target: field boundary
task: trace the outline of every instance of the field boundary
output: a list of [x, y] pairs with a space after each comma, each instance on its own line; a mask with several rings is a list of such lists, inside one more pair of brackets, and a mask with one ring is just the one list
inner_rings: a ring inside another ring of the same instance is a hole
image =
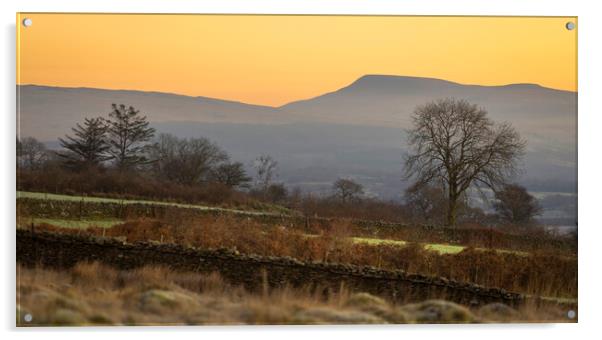
[[316, 229], [323, 230], [328, 224], [343, 220], [347, 221], [365, 235], [359, 238], [366, 239], [378, 234], [378, 239], [388, 239], [388, 233], [402, 231], [412, 232], [415, 238], [393, 239], [407, 242], [426, 243], [425, 238], [434, 236], [438, 239], [430, 243], [465, 247], [477, 241], [484, 248], [493, 248], [504, 251], [528, 253], [542, 246], [562, 249], [569, 253], [577, 252], [572, 243], [561, 239], [547, 237], [543, 239], [527, 235], [517, 235], [504, 231], [488, 229], [484, 230], [417, 224], [409, 224], [374, 220], [344, 219], [333, 217], [304, 216], [293, 214], [272, 213], [216, 208], [189, 205], [166, 202], [158, 202], [129, 200], [86, 198], [71, 196], [68, 200], [57, 199], [68, 196], [49, 194], [46, 199], [43, 193], [32, 193], [18, 192], [17, 211], [23, 210], [25, 216], [55, 219], [113, 218], [120, 219], [142, 217], [158, 218], [167, 215], [173, 208], [190, 215], [209, 216], [230, 216], [243, 219], [251, 218], [262, 223], [276, 224], [301, 230], [305, 233], [314, 234]]
[[521, 305], [525, 300], [525, 296], [496, 288], [489, 288], [473, 284], [409, 273], [343, 264], [315, 262], [307, 263], [291, 258], [246, 255], [225, 249], [211, 250], [204, 250], [169, 244], [145, 243], [125, 243], [114, 239], [60, 234], [19, 229], [17, 233], [17, 261], [23, 265], [30, 266], [38, 265], [55, 268], [68, 268], [81, 261], [99, 261], [123, 269], [130, 269], [147, 265], [164, 265], [177, 270], [204, 272], [217, 272], [229, 282], [236, 285], [241, 285], [250, 290], [261, 290], [266, 279], [270, 287], [306, 287], [309, 282], [313, 291], [319, 289], [324, 293], [337, 291], [343, 286], [353, 291], [362, 291], [381, 296], [398, 303], [412, 302], [435, 298], [445, 299], [467, 305], [481, 305], [494, 302], [500, 302], [513, 306]]

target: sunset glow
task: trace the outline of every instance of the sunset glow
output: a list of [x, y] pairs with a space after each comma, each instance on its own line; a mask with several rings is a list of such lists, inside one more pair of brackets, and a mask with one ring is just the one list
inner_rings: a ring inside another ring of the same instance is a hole
[[[17, 84], [35, 84], [56, 86], [157, 91], [234, 100], [249, 103], [277, 106], [296, 100], [313, 97], [346, 86], [364, 74], [388, 74], [439, 78], [466, 84], [498, 85], [513, 83], [534, 83], [553, 88], [576, 91], [577, 29], [570, 31], [564, 25], [576, 18], [456, 17], [301, 16], [225, 15], [113, 15], [91, 14], [22, 14], [17, 14], [18, 56]], [[24, 17], [32, 18], [33, 26], [25, 28], [20, 24]]]

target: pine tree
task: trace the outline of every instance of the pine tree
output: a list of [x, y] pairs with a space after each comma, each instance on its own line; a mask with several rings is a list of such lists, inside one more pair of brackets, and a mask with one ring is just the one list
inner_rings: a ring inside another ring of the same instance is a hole
[[78, 123], [72, 130], [75, 136], [66, 135], [65, 139], [59, 138], [61, 146], [67, 150], [67, 152], [59, 152], [58, 155], [63, 159], [63, 163], [66, 167], [78, 170], [86, 168], [99, 166], [104, 161], [108, 160], [110, 157], [107, 153], [109, 146], [106, 141], [107, 126], [102, 118], [85, 118], [83, 126]]
[[108, 126], [107, 130], [108, 134], [109, 152], [114, 160], [114, 163], [117, 168], [123, 170], [138, 166], [147, 162], [147, 160], [144, 154], [148, 143], [153, 137], [156, 129], [150, 128], [146, 116], [142, 116], [139, 111], [130, 106], [112, 104], [112, 111], [109, 115]]

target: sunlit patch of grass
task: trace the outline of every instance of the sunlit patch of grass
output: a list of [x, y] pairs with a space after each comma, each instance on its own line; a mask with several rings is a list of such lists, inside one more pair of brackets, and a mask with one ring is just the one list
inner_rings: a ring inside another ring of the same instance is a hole
[[[353, 242], [366, 244], [375, 246], [382, 245], [387, 245], [398, 246], [403, 247], [407, 245], [407, 242], [402, 240], [380, 239], [370, 238], [356, 237], [352, 237]], [[458, 254], [468, 247], [458, 245], [442, 244], [433, 244], [424, 244], [424, 247], [426, 250], [435, 251], [441, 254]], [[486, 251], [487, 250], [494, 250], [501, 253], [510, 253], [525, 256], [529, 254], [526, 252], [501, 249], [476, 248], [476, 250]]]
[[426, 244], [425, 247], [427, 250], [436, 251], [442, 254], [455, 254], [459, 253], [465, 249], [467, 247], [455, 245], [441, 244]]
[[372, 245], [389, 245], [402, 246], [406, 246], [408, 242], [400, 240], [380, 239], [370, 238], [356, 237], [352, 237], [353, 242], [358, 243], [362, 243]]
[[[362, 243], [375, 246], [382, 245], [387, 245], [398, 246], [402, 247], [407, 246], [408, 242], [401, 240], [379, 239], [372, 238], [352, 237], [353, 242], [358, 243]], [[456, 254], [460, 252], [467, 247], [462, 246], [442, 244], [424, 244], [424, 249], [438, 252], [442, 254]]]

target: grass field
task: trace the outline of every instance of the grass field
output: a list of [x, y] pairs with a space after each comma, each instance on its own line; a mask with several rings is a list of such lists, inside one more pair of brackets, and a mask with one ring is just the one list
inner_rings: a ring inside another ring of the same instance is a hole
[[278, 213], [269, 211], [256, 211], [232, 209], [192, 204], [185, 204], [181, 203], [160, 201], [143, 200], [119, 199], [102, 197], [82, 196], [77, 196], [57, 194], [33, 192], [17, 191], [17, 199], [22, 198], [27, 198], [47, 200], [58, 201], [68, 201], [105, 203], [128, 204], [142, 204], [177, 207], [179, 208], [196, 209], [204, 211], [220, 211], [243, 215], [249, 215], [253, 216], [264, 215], [279, 215], [282, 213]]
[[[264, 215], [276, 215], [275, 213], [267, 212], [260, 212], [240, 210], [170, 202], [139, 200], [128, 200], [100, 197], [62, 195], [56, 194], [18, 191], [17, 198], [27, 198], [56, 201], [76, 201], [125, 204], [141, 204], [171, 206], [180, 208], [197, 209], [205, 211], [222, 211], [236, 214], [251, 215], [255, 216]], [[94, 227], [109, 228], [124, 222], [123, 220], [111, 218], [103, 219], [82, 220], [28, 217], [18, 223], [22, 226], [28, 226], [33, 222], [35, 226], [44, 223], [64, 228], [83, 228]], [[356, 243], [362, 243], [376, 246], [379, 245], [387, 245], [403, 247], [407, 245], [407, 242], [402, 240], [382, 239], [358, 237], [351, 237], [352, 241]], [[459, 253], [466, 248], [465, 246], [445, 244], [425, 243], [424, 246], [426, 250], [436, 251], [441, 254], [455, 254]], [[527, 255], [528, 253], [524, 252], [499, 249], [495, 249], [496, 251]]]
[[[20, 227], [26, 227], [33, 223], [35, 225], [39, 225], [43, 223], [52, 225], [57, 227], [75, 229], [81, 228], [83, 229], [91, 227], [110, 228], [126, 221], [118, 219], [73, 220], [74, 219], [58, 219], [48, 218], [30, 217], [28, 218], [23, 218], [19, 221]], [[403, 247], [407, 245], [407, 241], [382, 239], [351, 237], [352, 241], [356, 243], [362, 243], [376, 246], [379, 245], [389, 245]], [[452, 245], [440, 244], [425, 244], [425, 249], [438, 252], [442, 254], [455, 254], [460, 252], [465, 249], [465, 247]], [[308, 237], [315, 236], [313, 235], [308, 235]]]
[[[124, 238], [126, 242], [155, 242], [179, 244], [208, 249], [226, 248], [235, 249], [241, 253], [268, 256], [285, 256], [307, 261], [316, 261], [344, 263], [405, 271], [475, 283], [490, 287], [500, 287], [512, 291], [529, 294], [566, 298], [576, 298], [576, 281], [571, 279], [576, 277], [576, 259], [553, 254], [542, 256], [542, 254], [489, 248], [483, 245], [461, 245], [451, 244], [439, 239], [406, 239], [401, 236], [369, 235], [356, 231], [348, 220], [332, 220], [326, 225], [317, 224], [315, 229], [300, 229], [270, 218], [236, 217], [231, 214], [191, 214], [183, 209], [169, 209], [169, 214], [156, 218], [135, 215], [129, 218], [109, 213], [79, 218], [68, 214], [27, 215], [28, 209], [20, 209], [25, 214], [18, 217], [18, 227], [27, 228], [33, 223], [39, 231]], [[20, 193], [19, 197], [27, 197], [45, 205], [47, 209], [57, 209], [77, 199], [73, 196], [32, 193]], [[98, 202], [122, 202], [114, 198], [90, 198]], [[151, 200], [143, 204], [154, 204]]]
[[[285, 208], [279, 207], [280, 213], [269, 211], [259, 211], [232, 209], [200, 205], [171, 202], [146, 200], [121, 199], [102, 197], [78, 196], [46, 193], [17, 191], [17, 198], [27, 198], [54, 201], [78, 201], [104, 203], [131, 204], [141, 204], [176, 207], [176, 208], [195, 209], [203, 211], [218, 211], [230, 213], [237, 215], [250, 216], [274, 216], [291, 215], [295, 213]], [[109, 228], [125, 221], [113, 218], [85, 220], [39, 218], [37, 217], [33, 218], [28, 217], [25, 222], [25, 226], [29, 225], [33, 222], [35, 224], [45, 223], [60, 227], [69, 228], [83, 228], [94, 227]], [[426, 243], [425, 241], [424, 246], [425, 250], [435, 251], [441, 254], [457, 254], [467, 248], [466, 246], [449, 244], [435, 243]], [[407, 241], [395, 239], [384, 239], [361, 237], [351, 237], [353, 242], [374, 245], [387, 245], [403, 247], [407, 245]], [[530, 255], [525, 251], [512, 250], [493, 248], [474, 248], [477, 250], [494, 250], [501, 253], [510, 253], [523, 256]]]
[[[172, 206], [182, 208], [197, 209], [205, 211], [223, 211], [237, 214], [260, 215], [275, 215], [275, 213], [267, 212], [259, 212], [221, 208], [197, 205], [158, 201], [138, 200], [126, 200], [100, 197], [80, 196], [18, 191], [17, 198], [27, 198], [57, 201], [76, 201], [125, 204], [142, 204]], [[33, 218], [27, 220], [27, 224], [33, 223], [36, 224], [45, 223], [60, 227], [69, 228], [85, 228], [94, 226], [98, 227], [109, 228], [124, 221], [115, 219], [83, 220], [55, 219], [43, 218]], [[378, 239], [357, 237], [353, 237], [353, 242], [375, 245], [384, 244], [404, 247], [407, 242], [400, 240]], [[441, 253], [455, 254], [461, 252], [465, 247], [456, 245], [438, 244], [426, 244], [424, 248]]]

